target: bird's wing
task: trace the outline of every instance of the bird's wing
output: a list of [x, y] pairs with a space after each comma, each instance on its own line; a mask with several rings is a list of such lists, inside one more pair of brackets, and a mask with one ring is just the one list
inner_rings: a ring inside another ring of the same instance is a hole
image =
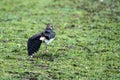
[[28, 55], [31, 55], [38, 51], [41, 45], [42, 41], [38, 39], [41, 37], [41, 34], [37, 34], [35, 35], [34, 35], [28, 39], [27, 45], [28, 49]]
[[41, 33], [33, 35], [33, 36], [29, 38], [31, 39], [39, 39], [42, 35], [42, 31]]

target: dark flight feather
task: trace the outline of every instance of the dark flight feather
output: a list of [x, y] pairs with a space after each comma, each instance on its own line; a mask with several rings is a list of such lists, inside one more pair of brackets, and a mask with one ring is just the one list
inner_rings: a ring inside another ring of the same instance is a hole
[[55, 37], [55, 33], [50, 25], [49, 26], [47, 25], [46, 29], [42, 32], [38, 34], [34, 35], [28, 39], [27, 45], [28, 51], [28, 55], [30, 56], [37, 52], [39, 49], [43, 41], [39, 39], [42, 37], [46, 37], [44, 38], [49, 41], [49, 40], [54, 38]]

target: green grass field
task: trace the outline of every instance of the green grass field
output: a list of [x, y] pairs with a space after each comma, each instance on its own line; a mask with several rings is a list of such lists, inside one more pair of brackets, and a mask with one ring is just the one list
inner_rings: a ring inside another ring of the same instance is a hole
[[[102, 3], [98, 0], [0, 0], [0, 34], [1, 32], [0, 39], [0, 80], [120, 80], [120, 0], [104, 0]], [[36, 53], [34, 58], [29, 58], [27, 55], [27, 41], [29, 37], [42, 31], [45, 27], [46, 23], [51, 23], [54, 25], [54, 29], [56, 33], [56, 37], [54, 41], [49, 45], [49, 52], [43, 52], [45, 49], [45, 44], [43, 44], [38, 52]]]

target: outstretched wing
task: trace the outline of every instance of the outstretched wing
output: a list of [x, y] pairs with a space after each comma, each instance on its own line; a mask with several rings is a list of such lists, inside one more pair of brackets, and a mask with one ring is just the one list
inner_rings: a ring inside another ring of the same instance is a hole
[[38, 51], [41, 45], [42, 41], [38, 39], [41, 37], [41, 33], [39, 34], [33, 35], [33, 36], [29, 38], [27, 43], [28, 51], [28, 55], [31, 55]]

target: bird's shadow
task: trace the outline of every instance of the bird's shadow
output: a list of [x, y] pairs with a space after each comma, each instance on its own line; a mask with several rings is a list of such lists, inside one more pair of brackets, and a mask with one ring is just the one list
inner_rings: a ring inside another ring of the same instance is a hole
[[60, 58], [63, 57], [67, 57], [69, 55], [66, 53], [67, 51], [66, 47], [64, 50], [64, 48], [62, 49], [58, 49], [58, 50], [54, 52], [42, 50], [38, 51], [33, 57], [34, 58], [30, 58], [30, 61], [35, 61], [37, 59], [41, 59], [47, 61], [51, 61], [52, 62], [56, 61]]
[[38, 53], [33, 57], [35, 58], [45, 60], [53, 62], [53, 61], [57, 60], [57, 58], [66, 56], [66, 54], [62, 53], [54, 54], [49, 52], [45, 52], [43, 53], [39, 53], [38, 55]]
[[57, 57], [55, 56], [51, 53], [40, 53], [42, 54], [38, 54], [34, 56], [34, 58], [41, 59], [49, 61], [55, 61], [53, 60]]

